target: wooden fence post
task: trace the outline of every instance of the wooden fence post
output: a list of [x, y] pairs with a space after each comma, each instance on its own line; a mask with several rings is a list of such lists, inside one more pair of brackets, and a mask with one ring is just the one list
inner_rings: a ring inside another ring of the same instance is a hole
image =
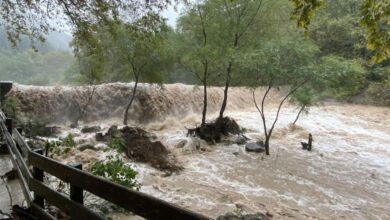
[[[83, 205], [83, 189], [79, 187], [75, 186], [71, 184], [70, 185], [70, 199]], [[76, 164], [70, 164], [68, 165], [74, 168], [82, 170], [82, 164], [78, 163], [74, 163]]]
[[4, 155], [8, 154], [8, 151], [6, 143], [0, 142], [0, 155]]
[[[33, 178], [41, 182], [43, 182], [44, 176], [44, 171], [34, 166], [33, 169]], [[39, 206], [43, 208], [44, 208], [44, 198], [40, 196], [35, 194], [33, 202]], [[36, 149], [32, 151], [42, 155], [43, 153], [43, 149]]]
[[9, 133], [12, 135], [13, 125], [13, 119], [9, 118], [8, 117], [5, 121], [5, 124]]
[[12, 89], [13, 83], [14, 82], [5, 81], [1, 81], [0, 84], [0, 106], [3, 107], [5, 98], [5, 95]]

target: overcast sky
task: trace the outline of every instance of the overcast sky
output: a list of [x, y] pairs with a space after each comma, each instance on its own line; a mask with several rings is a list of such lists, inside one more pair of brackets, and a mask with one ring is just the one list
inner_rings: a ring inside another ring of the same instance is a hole
[[176, 11], [174, 10], [174, 6], [172, 5], [170, 5], [168, 9], [163, 12], [163, 16], [168, 19], [167, 22], [170, 26], [175, 27], [176, 23], [176, 19], [177, 19], [181, 10], [183, 9], [183, 5], [179, 4]]

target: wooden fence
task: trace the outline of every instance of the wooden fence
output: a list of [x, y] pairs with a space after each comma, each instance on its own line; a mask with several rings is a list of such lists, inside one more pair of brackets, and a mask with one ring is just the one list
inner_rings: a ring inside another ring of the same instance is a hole
[[[0, 131], [9, 153], [14, 167], [18, 175], [23, 191], [24, 196], [30, 209], [32, 214], [38, 219], [56, 219], [45, 210], [45, 202], [55, 206], [73, 219], [106, 219], [105, 217], [97, 214], [83, 205], [83, 192], [87, 191], [95, 195], [136, 214], [147, 219], [153, 219], [166, 220], [170, 219], [179, 220], [201, 220], [210, 219], [202, 215], [180, 207], [146, 194], [114, 183], [81, 170], [81, 165], [72, 166], [63, 164], [50, 158], [43, 156], [43, 150], [32, 150], [25, 141], [19, 129], [14, 128], [13, 120], [6, 117], [6, 116], [0, 109]], [[70, 196], [62, 194], [51, 188], [43, 182], [44, 175], [50, 174], [65, 182], [70, 184]]]

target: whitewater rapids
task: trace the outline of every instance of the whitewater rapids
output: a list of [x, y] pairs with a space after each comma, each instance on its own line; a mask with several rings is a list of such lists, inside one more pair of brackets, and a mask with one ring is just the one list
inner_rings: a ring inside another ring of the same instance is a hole
[[[146, 164], [135, 164], [142, 186], [141, 191], [214, 218], [232, 211], [245, 213], [266, 212], [274, 216], [273, 219], [390, 219], [390, 108], [337, 103], [331, 102], [310, 109], [310, 114], [301, 116], [296, 127], [290, 125], [297, 113], [296, 107], [287, 104], [282, 110], [271, 144], [271, 156], [244, 152], [244, 145], [222, 144], [207, 146], [205, 151], [189, 150], [185, 148], [176, 148], [177, 143], [184, 140], [191, 142], [191, 138], [186, 137], [186, 128], [199, 124], [202, 99], [201, 90], [195, 87], [177, 84], [165, 86], [165, 91], [150, 85], [141, 86], [140, 95], [131, 114], [136, 123], [157, 134], [160, 140], [170, 148], [185, 168], [183, 172], [168, 177]], [[69, 94], [81, 94], [71, 87], [34, 87], [18, 85], [11, 91], [11, 96], [20, 97], [21, 108], [33, 112], [36, 116], [59, 122], [70, 115], [73, 100]], [[90, 110], [91, 114], [85, 122], [106, 126], [117, 123], [114, 119], [120, 117], [132, 84], [110, 84], [99, 87], [99, 98]], [[259, 114], [254, 108], [250, 91], [243, 88], [231, 88], [227, 114], [247, 130], [246, 135], [254, 140], [262, 138], [262, 127]], [[222, 97], [222, 89], [216, 87], [209, 90], [209, 119], [212, 119]], [[266, 106], [266, 114], [270, 120], [276, 113], [276, 105], [283, 95], [283, 91], [273, 90]], [[309, 132], [313, 134], [314, 143], [312, 152], [301, 150], [300, 141], [306, 141]], [[44, 112], [38, 110], [46, 104]], [[108, 113], [113, 119], [107, 119]], [[104, 117], [104, 122], [98, 121]]]

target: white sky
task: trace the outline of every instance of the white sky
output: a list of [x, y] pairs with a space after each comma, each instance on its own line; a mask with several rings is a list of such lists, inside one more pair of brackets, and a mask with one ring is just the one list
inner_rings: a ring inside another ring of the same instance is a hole
[[177, 19], [179, 15], [181, 10], [182, 10], [184, 6], [183, 5], [179, 3], [177, 6], [177, 10], [175, 10], [173, 5], [170, 5], [167, 10], [166, 10], [162, 13], [163, 17], [167, 18], [167, 22], [169, 26], [175, 27], [176, 25], [176, 19]]

